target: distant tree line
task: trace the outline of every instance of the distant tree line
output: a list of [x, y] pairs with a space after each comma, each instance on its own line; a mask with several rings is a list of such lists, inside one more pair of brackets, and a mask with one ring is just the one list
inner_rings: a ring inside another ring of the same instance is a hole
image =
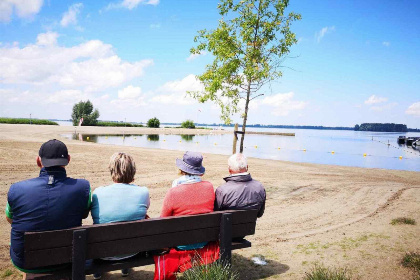
[[408, 130], [406, 125], [404, 124], [384, 123], [363, 123], [359, 126], [357, 123], [354, 128], [355, 131], [367, 131], [386, 132], [407, 132]]

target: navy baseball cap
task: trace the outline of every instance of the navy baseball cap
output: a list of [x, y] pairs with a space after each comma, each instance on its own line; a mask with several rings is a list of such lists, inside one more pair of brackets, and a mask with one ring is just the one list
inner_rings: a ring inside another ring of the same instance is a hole
[[69, 161], [68, 158], [68, 150], [65, 144], [57, 139], [53, 139], [48, 141], [43, 144], [42, 145], [39, 151], [39, 155], [41, 159], [42, 165], [45, 167], [59, 166], [63, 166], [68, 165]]

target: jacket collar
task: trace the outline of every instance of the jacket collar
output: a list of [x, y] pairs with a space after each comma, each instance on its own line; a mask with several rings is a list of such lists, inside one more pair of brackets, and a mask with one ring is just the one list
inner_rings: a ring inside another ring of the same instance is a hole
[[40, 177], [46, 176], [53, 175], [57, 178], [63, 178], [67, 177], [65, 168], [64, 167], [56, 166], [54, 167], [45, 167], [41, 168], [40, 173]]
[[227, 177], [223, 178], [226, 182], [231, 181], [238, 182], [242, 182], [251, 181], [252, 179], [251, 175], [248, 172], [247, 174], [239, 175], [234, 175], [234, 174]]

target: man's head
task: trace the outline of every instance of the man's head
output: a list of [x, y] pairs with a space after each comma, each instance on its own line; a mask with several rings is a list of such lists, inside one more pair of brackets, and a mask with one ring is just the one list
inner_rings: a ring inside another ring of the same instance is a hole
[[248, 166], [246, 157], [242, 154], [240, 152], [229, 157], [228, 161], [229, 173], [232, 174], [243, 173], [248, 171]]
[[112, 178], [115, 183], [124, 183], [128, 184], [134, 181], [134, 177], [136, 172], [136, 167], [133, 157], [128, 154], [119, 152], [121, 153], [115, 153], [111, 156], [109, 164], [109, 168]]
[[39, 154], [37, 158], [37, 163], [39, 167], [67, 166], [70, 160], [71, 159], [66, 146], [63, 142], [53, 139], [46, 142], [40, 147]]

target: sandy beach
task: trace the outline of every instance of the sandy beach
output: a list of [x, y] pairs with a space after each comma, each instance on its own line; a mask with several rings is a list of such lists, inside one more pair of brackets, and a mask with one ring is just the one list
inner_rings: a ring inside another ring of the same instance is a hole
[[[266, 210], [264, 216], [258, 220], [256, 234], [247, 238], [253, 244], [252, 248], [234, 251], [233, 268], [240, 272], [240, 279], [302, 279], [315, 263], [321, 263], [327, 266], [346, 267], [362, 279], [413, 279], [412, 271], [401, 266], [401, 259], [406, 252], [420, 252], [420, 172], [359, 168], [277, 161], [249, 158], [249, 170], [253, 177], [263, 183], [267, 192]], [[8, 189], [12, 183], [38, 176], [39, 169], [35, 161], [40, 145], [49, 139], [56, 138], [66, 143], [72, 158], [67, 170], [68, 176], [90, 180], [92, 189], [112, 183], [107, 166], [109, 158], [114, 152], [123, 151], [132, 154], [136, 162], [137, 168], [135, 183], [149, 188], [151, 197], [150, 217], [159, 217], [164, 195], [178, 174], [174, 162], [177, 157], [182, 157], [183, 152], [97, 144], [65, 139], [59, 135], [74, 132], [74, 127], [17, 125], [0, 124], [0, 209], [5, 209]], [[148, 134], [155, 133], [178, 134], [219, 133], [214, 131], [197, 130], [93, 127], [80, 127], [77, 132], [93, 134]], [[10, 226], [3, 217], [0, 221], [0, 277], [7, 279], [19, 279], [20, 275], [11, 265], [9, 255]], [[216, 187], [223, 183], [223, 177], [227, 175], [227, 155], [204, 154], [205, 178]], [[135, 268], [128, 279], [152, 279], [154, 266]], [[398, 217], [408, 217], [416, 220], [417, 225], [390, 225], [391, 220]], [[263, 255], [269, 263], [265, 266], [254, 265], [250, 259], [255, 255]], [[119, 273], [104, 274], [103, 279], [116, 279], [120, 277]], [[2, 277], [7, 269], [13, 270], [12, 276]], [[83, 224], [92, 224], [90, 216]]]

